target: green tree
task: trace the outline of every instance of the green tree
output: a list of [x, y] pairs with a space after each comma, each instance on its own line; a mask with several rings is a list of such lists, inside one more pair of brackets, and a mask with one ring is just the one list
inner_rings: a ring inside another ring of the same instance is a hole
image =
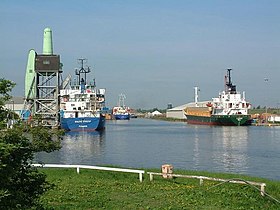
[[0, 78], [0, 106], [3, 107], [6, 101], [7, 101], [12, 98], [11, 97], [10, 93], [15, 86], [16, 84], [13, 82], [9, 80], [3, 79], [5, 78]]
[[[42, 151], [51, 152], [60, 148], [61, 133], [41, 127], [30, 128], [29, 126], [23, 125], [18, 125], [11, 129], [4, 129], [0, 130], [0, 209], [25, 209], [33, 207], [40, 207], [39, 199], [42, 194], [52, 187], [51, 183], [47, 182], [45, 174], [39, 172], [36, 168], [31, 165], [35, 153]], [[0, 110], [5, 112], [4, 105], [6, 101], [10, 99], [9, 91], [11, 91], [15, 84], [7, 80], [0, 79]], [[5, 115], [0, 115], [0, 122], [5, 121]]]
[[0, 129], [6, 127], [6, 123], [5, 120], [8, 114], [9, 113], [7, 109], [4, 108], [5, 103], [10, 99], [12, 98], [10, 94], [10, 93], [15, 85], [16, 85], [15, 83], [9, 80], [5, 80], [4, 78], [0, 78]]
[[46, 181], [46, 176], [31, 165], [34, 155], [37, 152], [43, 151], [50, 152], [56, 149], [60, 148], [60, 135], [49, 129], [40, 127], [30, 128], [23, 128], [23, 126], [16, 126], [14, 129], [0, 130], [0, 209], [14, 208], [23, 209], [39, 205], [39, 197], [53, 185]]

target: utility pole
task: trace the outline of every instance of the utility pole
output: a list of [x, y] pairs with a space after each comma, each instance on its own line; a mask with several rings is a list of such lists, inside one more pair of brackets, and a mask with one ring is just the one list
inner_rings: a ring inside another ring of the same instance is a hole
[[[268, 106], [267, 108], [268, 100], [267, 99], [268, 95], [267, 95], [266, 94], [266, 98], [265, 113], [265, 122], [267, 125], [268, 121], [268, 116], [267, 118], [268, 112]], [[267, 85], [266, 84], [267, 94], [268, 94], [268, 82], [268, 78], [264, 78], [264, 81]]]

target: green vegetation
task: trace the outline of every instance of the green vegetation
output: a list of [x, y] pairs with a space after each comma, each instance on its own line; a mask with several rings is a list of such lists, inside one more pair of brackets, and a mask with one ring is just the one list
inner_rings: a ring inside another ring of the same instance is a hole
[[171, 118], [165, 116], [165, 114], [162, 114], [164, 115], [150, 117], [150, 119], [160, 120], [172, 122], [186, 122], [186, 119]]
[[40, 172], [35, 168], [30, 165], [31, 162], [35, 153], [40, 151], [51, 152], [60, 148], [61, 133], [38, 126], [38, 127], [31, 128], [26, 125], [16, 124], [10, 129], [6, 129], [7, 116], [11, 112], [4, 108], [5, 102], [9, 100], [11, 97], [9, 93], [15, 85], [13, 82], [4, 79], [0, 79], [0, 209], [27, 209], [36, 207], [40, 208], [39, 197], [53, 186], [46, 179], [46, 175]]
[[256, 107], [258, 108], [254, 108], [249, 110], [249, 114], [263, 114], [267, 112], [269, 114], [280, 114], [280, 109], [278, 108], [269, 108], [266, 110], [265, 106], [264, 108]]
[[4, 78], [0, 78], [0, 129], [2, 129], [6, 127], [6, 119], [8, 115], [12, 115], [11, 114], [8, 110], [4, 108], [5, 103], [12, 98], [10, 94], [9, 94], [12, 90], [13, 88], [16, 84], [13, 82], [9, 80], [5, 80]]
[[[46, 173], [48, 181], [55, 184], [55, 188], [49, 191], [40, 198], [42, 203], [46, 208], [53, 209], [247, 209], [280, 209], [280, 204], [267, 196], [262, 197], [259, 191], [252, 187], [247, 185], [233, 184], [226, 183], [222, 185], [214, 186], [220, 183], [209, 181], [204, 181], [204, 185], [200, 186], [197, 179], [178, 178], [174, 179], [164, 179], [158, 176], [154, 176], [154, 181], [150, 182], [147, 174], [144, 176], [144, 180], [141, 184], [138, 179], [138, 174], [90, 170], [82, 169], [78, 175], [74, 169], [39, 169]], [[237, 175], [225, 174], [214, 174], [206, 172], [182, 171], [176, 170], [175, 174], [187, 174], [200, 175], [230, 179], [236, 177], [252, 181], [263, 182], [267, 183], [266, 192], [280, 200], [280, 182], [263, 179]], [[158, 170], [148, 170], [152, 172]]]

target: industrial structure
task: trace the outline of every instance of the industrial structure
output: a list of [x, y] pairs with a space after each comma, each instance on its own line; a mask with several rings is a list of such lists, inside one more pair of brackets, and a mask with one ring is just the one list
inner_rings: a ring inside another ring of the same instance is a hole
[[29, 120], [36, 116], [44, 126], [48, 126], [53, 127], [59, 125], [59, 90], [61, 86], [62, 82], [62, 69], [62, 65], [60, 62], [60, 55], [54, 55], [53, 53], [52, 32], [50, 28], [44, 28], [43, 49], [43, 54], [37, 54], [35, 50], [32, 49], [29, 51], [25, 79], [25, 93], [24, 108], [21, 114], [23, 120]]
[[186, 115], [185, 117], [185, 112], [184, 110], [188, 107], [192, 107], [196, 106], [200, 107], [204, 107], [208, 106], [206, 104], [210, 101], [204, 101], [200, 102], [193, 102], [185, 104], [169, 109], [167, 109], [166, 113], [166, 117], [169, 118], [180, 119], [184, 120], [182, 119], [187, 119]]
[[199, 96], [198, 94], [200, 90], [199, 91], [199, 87], [194, 87], [194, 102], [189, 103], [185, 104], [172, 108], [168, 108], [166, 112], [166, 117], [169, 118], [179, 119], [186, 120], [187, 118], [185, 114], [185, 109], [188, 107], [207, 107], [207, 103], [210, 101], [203, 101], [199, 102], [198, 100]]

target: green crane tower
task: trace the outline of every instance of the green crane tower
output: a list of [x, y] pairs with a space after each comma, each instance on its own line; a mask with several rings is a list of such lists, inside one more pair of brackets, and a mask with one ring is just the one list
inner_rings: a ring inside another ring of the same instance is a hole
[[27, 64], [25, 78], [25, 98], [27, 98], [34, 99], [35, 95], [35, 74], [36, 76], [35, 69], [35, 63], [36, 53], [34, 49], [32, 49], [29, 51]]
[[[25, 81], [25, 98], [33, 99], [35, 96], [35, 78], [36, 74], [35, 69], [35, 59], [37, 55], [37, 54], [34, 49], [32, 49], [29, 51], [27, 64], [26, 70]], [[52, 55], [53, 53], [52, 33], [52, 31], [50, 28], [46, 28], [44, 29], [43, 44], [43, 55]]]
[[50, 28], [45, 28], [44, 31], [43, 46], [43, 55], [53, 55], [53, 49], [52, 36], [52, 32]]
[[42, 125], [51, 126], [57, 126], [59, 123], [59, 101], [60, 79], [60, 73], [62, 73], [60, 61], [60, 55], [53, 55], [52, 31], [49, 27], [44, 29], [43, 44], [43, 54], [37, 54], [35, 50], [32, 49], [29, 51], [25, 79], [25, 96], [24, 109], [25, 113], [21, 115], [23, 119], [30, 119], [30, 116], [36, 115], [40, 117]]

